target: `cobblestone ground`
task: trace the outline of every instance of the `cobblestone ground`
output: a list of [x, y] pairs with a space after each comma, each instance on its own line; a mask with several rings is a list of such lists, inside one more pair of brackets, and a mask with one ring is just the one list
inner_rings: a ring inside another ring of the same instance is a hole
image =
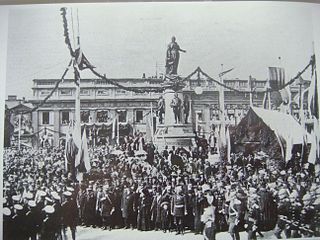
[[[181, 239], [186, 240], [203, 240], [203, 235], [195, 235], [192, 233], [187, 231], [184, 235], [177, 235], [173, 232], [169, 233], [164, 233], [160, 231], [153, 231], [143, 232], [136, 230], [127, 230], [117, 229], [110, 231], [97, 228], [88, 228], [78, 227], [77, 229], [76, 240], [136, 240], [134, 239], [141, 240], [177, 240]], [[221, 232], [216, 235], [216, 240], [232, 240], [231, 236], [226, 232]], [[257, 239], [276, 239], [271, 231], [263, 233], [265, 237], [257, 237]], [[240, 240], [247, 240], [247, 232], [240, 232]], [[71, 240], [71, 235], [68, 229], [68, 236], [67, 240]]]

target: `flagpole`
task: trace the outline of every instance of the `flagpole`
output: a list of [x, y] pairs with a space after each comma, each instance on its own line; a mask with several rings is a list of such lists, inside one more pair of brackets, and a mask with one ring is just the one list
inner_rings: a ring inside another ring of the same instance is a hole
[[[150, 121], [151, 129], [151, 141], [153, 142], [154, 133], [153, 132], [153, 111], [152, 100], [150, 103], [150, 110], [151, 108], [150, 116], [150, 120], [151, 122]], [[150, 94], [151, 96], [151, 93]]]
[[119, 130], [120, 126], [119, 117], [119, 111], [117, 114], [117, 144], [119, 147], [120, 143], [120, 138], [119, 133], [120, 135], [120, 128]]
[[253, 106], [252, 91], [252, 78], [250, 74], [249, 78], [249, 82], [250, 86], [249, 85], [250, 89], [250, 95], [249, 93], [250, 99], [250, 106], [252, 107]]
[[20, 112], [19, 116], [19, 120], [18, 135], [18, 149], [20, 152], [21, 146], [21, 121], [22, 115]]
[[[220, 119], [221, 123], [221, 130], [220, 128], [221, 134], [219, 135], [223, 137], [222, 142], [223, 146], [225, 143], [225, 116], [224, 99], [224, 87], [220, 85], [219, 88], [219, 97], [220, 111], [221, 115]], [[221, 85], [222, 83], [223, 85], [223, 80], [221, 75], [219, 75]], [[221, 64], [221, 72], [223, 72], [223, 64]]]

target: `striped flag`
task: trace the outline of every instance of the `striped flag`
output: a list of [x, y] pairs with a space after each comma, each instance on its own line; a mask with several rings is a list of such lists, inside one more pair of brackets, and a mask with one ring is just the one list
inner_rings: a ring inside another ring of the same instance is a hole
[[273, 91], [274, 90], [271, 94], [271, 98], [272, 104], [278, 107], [282, 104], [283, 105], [288, 105], [290, 102], [290, 93], [289, 95], [290, 90], [282, 87], [286, 86], [285, 85], [285, 72], [284, 68], [276, 67], [269, 67], [269, 81], [270, 87]]
[[285, 72], [284, 68], [276, 67], [269, 67], [269, 75], [270, 87], [273, 89], [278, 89], [284, 86], [285, 84]]

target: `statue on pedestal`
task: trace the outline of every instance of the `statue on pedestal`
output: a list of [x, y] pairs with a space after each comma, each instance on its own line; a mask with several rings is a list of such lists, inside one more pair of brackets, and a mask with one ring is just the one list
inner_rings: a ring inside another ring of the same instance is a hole
[[188, 121], [190, 109], [190, 104], [189, 100], [188, 95], [184, 95], [183, 103], [183, 107], [184, 119], [185, 124], [188, 124]]
[[181, 108], [182, 102], [180, 98], [179, 98], [177, 93], [175, 93], [170, 105], [173, 109], [173, 110], [175, 121], [176, 124], [181, 122]]
[[159, 118], [159, 123], [162, 124], [163, 124], [163, 114], [165, 114], [165, 101], [163, 97], [161, 95], [158, 101], [158, 107], [157, 111], [158, 109], [157, 113]]
[[183, 52], [187, 52], [185, 50], [181, 49], [177, 42], [176, 43], [176, 39], [173, 35], [171, 42], [168, 45], [166, 56], [166, 74], [169, 75], [177, 75], [178, 64], [179, 64], [180, 53], [179, 51]]

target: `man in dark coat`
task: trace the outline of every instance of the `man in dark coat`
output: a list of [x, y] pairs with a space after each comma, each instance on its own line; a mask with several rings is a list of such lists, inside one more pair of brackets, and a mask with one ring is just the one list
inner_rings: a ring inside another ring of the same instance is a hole
[[72, 134], [70, 134], [70, 136], [67, 142], [66, 146], [66, 150], [67, 166], [68, 170], [71, 174], [71, 177], [75, 182], [76, 178], [75, 160], [79, 149], [76, 145], [73, 139]]
[[133, 193], [130, 188], [129, 185], [126, 184], [122, 194], [121, 205], [122, 217], [124, 220], [125, 228], [130, 228], [130, 226], [132, 223], [131, 218], [132, 220], [133, 210], [134, 197]]
[[101, 199], [100, 198], [99, 208], [99, 212], [100, 212], [103, 224], [103, 228], [105, 229], [109, 228], [110, 231], [111, 229], [111, 216], [114, 211], [114, 201], [113, 196], [109, 189], [107, 188], [106, 188], [103, 193], [103, 195]]
[[14, 226], [15, 230], [14, 229], [12, 239], [19, 240], [27, 240], [28, 238], [28, 234], [26, 226], [27, 224], [26, 220], [27, 220], [26, 216], [23, 213], [23, 206], [19, 205], [21, 204], [15, 204], [14, 207], [16, 214], [13, 216], [12, 221], [12, 226]]
[[66, 227], [70, 227], [71, 232], [72, 236], [72, 240], [75, 240], [76, 226], [77, 225], [78, 211], [76, 200], [73, 198], [72, 197], [72, 193], [68, 191], [67, 191], [62, 194], [66, 197], [64, 198], [66, 198], [64, 203], [62, 205], [62, 210], [63, 216], [62, 214], [63, 219], [63, 223]]

